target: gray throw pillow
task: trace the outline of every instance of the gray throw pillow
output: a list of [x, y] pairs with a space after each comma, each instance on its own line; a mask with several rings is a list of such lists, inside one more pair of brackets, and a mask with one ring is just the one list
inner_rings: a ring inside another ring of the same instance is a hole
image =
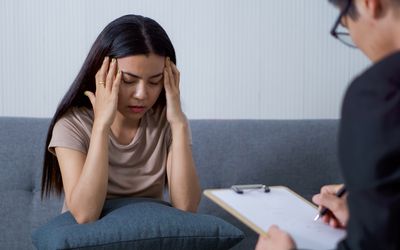
[[244, 234], [234, 226], [215, 216], [185, 212], [172, 207], [167, 203], [151, 199], [139, 198], [129, 198], [125, 199], [115, 199], [106, 201], [101, 217], [96, 222], [85, 224], [77, 224], [70, 212], [63, 213], [39, 228], [32, 235], [33, 244], [39, 249], [159, 249], [229, 249], [244, 238]]

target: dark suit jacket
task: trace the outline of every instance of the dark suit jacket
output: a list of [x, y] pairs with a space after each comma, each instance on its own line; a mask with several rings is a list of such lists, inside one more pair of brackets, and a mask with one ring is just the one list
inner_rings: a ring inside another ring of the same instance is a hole
[[338, 249], [388, 250], [395, 249], [400, 249], [400, 51], [387, 57], [375, 64], [354, 80], [347, 90], [343, 104], [339, 136], [339, 155], [342, 171], [349, 194], [348, 201], [350, 212], [350, 218], [347, 228], [348, 237], [339, 244]]

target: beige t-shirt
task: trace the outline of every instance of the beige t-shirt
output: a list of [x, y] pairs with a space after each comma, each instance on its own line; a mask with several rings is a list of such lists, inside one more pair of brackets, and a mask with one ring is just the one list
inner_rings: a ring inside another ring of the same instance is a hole
[[[128, 197], [148, 197], [162, 199], [163, 195], [163, 191], [166, 179], [166, 167], [168, 151], [172, 141], [171, 131], [170, 126], [166, 118], [166, 108], [161, 109], [150, 110], [143, 116], [140, 122], [139, 127], [133, 140], [127, 145], [122, 145], [118, 143], [112, 133], [110, 133], [109, 148], [109, 178], [108, 183], [107, 198]], [[83, 107], [79, 108], [73, 108], [57, 121], [54, 127], [52, 138], [49, 144], [49, 151], [55, 154], [54, 147], [63, 147], [79, 151], [87, 154], [89, 147], [91, 133], [94, 117], [93, 110]], [[63, 212], [68, 210], [64, 202]]]

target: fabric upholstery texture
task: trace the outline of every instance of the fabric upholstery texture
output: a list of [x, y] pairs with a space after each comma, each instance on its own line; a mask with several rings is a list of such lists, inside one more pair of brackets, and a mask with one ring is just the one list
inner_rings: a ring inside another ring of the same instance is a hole
[[[309, 200], [323, 185], [329, 183], [337, 183], [342, 181], [338, 166], [337, 153], [337, 137], [338, 120], [190, 120], [193, 140], [193, 153], [202, 189], [211, 188], [225, 188], [235, 184], [243, 184], [260, 183], [268, 185], [286, 185]], [[40, 186], [45, 136], [50, 119], [7, 117], [0, 117], [0, 247], [6, 249], [34, 249], [31, 239], [31, 233], [54, 217], [60, 214], [63, 198], [53, 198], [40, 201]], [[256, 234], [215, 204], [203, 196], [198, 212], [218, 216], [242, 230], [247, 237], [232, 249], [254, 249], [257, 238]]]

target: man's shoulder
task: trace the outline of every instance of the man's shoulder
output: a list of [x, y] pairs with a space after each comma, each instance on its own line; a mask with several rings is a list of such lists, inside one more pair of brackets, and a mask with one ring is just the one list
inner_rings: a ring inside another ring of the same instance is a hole
[[346, 92], [345, 99], [364, 98], [378, 98], [377, 100], [386, 98], [388, 94], [398, 92], [400, 91], [400, 52], [396, 52], [386, 57], [380, 61], [372, 65], [368, 68], [362, 73], [353, 80], [349, 86]]
[[377, 82], [388, 83], [394, 83], [400, 85], [400, 52], [396, 52], [387, 56], [381, 60], [373, 64], [357, 77], [352, 81], [351, 87], [361, 87], [371, 85], [371, 87], [375, 87], [380, 88], [380, 86], [376, 84]]

